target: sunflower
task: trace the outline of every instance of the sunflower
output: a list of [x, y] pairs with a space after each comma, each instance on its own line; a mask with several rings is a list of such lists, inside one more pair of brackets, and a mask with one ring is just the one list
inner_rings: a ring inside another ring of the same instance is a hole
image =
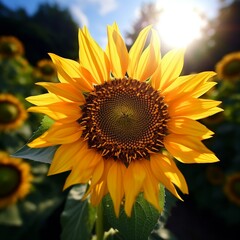
[[233, 52], [224, 56], [216, 65], [216, 71], [220, 79], [225, 79], [231, 81], [233, 81], [240, 80], [240, 52]]
[[3, 208], [15, 203], [20, 199], [24, 198], [29, 192], [31, 187], [31, 179], [32, 181], [31, 169], [29, 165], [18, 158], [13, 158], [11, 157], [5, 152], [0, 151], [0, 208]]
[[21, 102], [14, 96], [10, 94], [0, 94], [0, 131], [16, 129], [22, 125], [26, 119], [28, 115], [27, 112]]
[[159, 39], [157, 32], [149, 26], [142, 30], [129, 52], [116, 24], [107, 27], [108, 37], [108, 43], [106, 51], [102, 50], [92, 37], [86, 27], [79, 30], [80, 62], [63, 58], [54, 54], [50, 54], [58, 73], [59, 83], [36, 83], [47, 89], [48, 93], [27, 98], [28, 101], [36, 105], [29, 108], [29, 112], [36, 112], [46, 114], [55, 121], [51, 128], [27, 145], [33, 148], [37, 148], [60, 145], [55, 154], [49, 170], [49, 175], [71, 171], [65, 183], [64, 189], [78, 183], [91, 183], [85, 196], [89, 195], [92, 205], [98, 205], [104, 196], [109, 192], [113, 201], [115, 212], [117, 216], [122, 202], [126, 213], [130, 217], [135, 198], [142, 191], [145, 199], [160, 211], [159, 200], [159, 182], [169, 189], [176, 197], [181, 198], [175, 187], [188, 194], [188, 188], [185, 180], [172, 158], [162, 153], [166, 150], [179, 161], [185, 163], [202, 163], [218, 161], [217, 157], [202, 144], [202, 140], [212, 137], [212, 132], [195, 120], [200, 119], [221, 111], [217, 106], [220, 102], [197, 98], [216, 84], [206, 81], [216, 73], [205, 72], [188, 76], [179, 76], [182, 70], [184, 53], [183, 49], [170, 51], [161, 59]]
[[55, 66], [51, 60], [45, 59], [43, 59], [37, 62], [37, 67], [35, 73], [36, 77], [42, 79], [46, 81], [51, 81], [57, 76], [56, 71], [56, 70]]
[[0, 39], [0, 57], [13, 57], [21, 55], [25, 54], [24, 53], [24, 49], [23, 45], [19, 39], [13, 36], [1, 36]]
[[227, 177], [226, 182], [224, 185], [224, 192], [229, 200], [237, 205], [239, 205], [240, 207], [240, 172], [237, 172], [232, 174]]
[[211, 166], [211, 165], [207, 167], [206, 172], [206, 177], [209, 182], [213, 185], [221, 185], [224, 181], [225, 177], [224, 173], [220, 167], [218, 166]]

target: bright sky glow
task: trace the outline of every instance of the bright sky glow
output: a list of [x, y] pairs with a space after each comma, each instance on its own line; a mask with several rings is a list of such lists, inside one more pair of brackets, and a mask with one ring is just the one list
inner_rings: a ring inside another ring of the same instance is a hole
[[172, 8], [164, 8], [164, 12], [161, 14], [158, 26], [158, 30], [162, 40], [164, 44], [170, 47], [186, 47], [195, 40], [201, 37], [202, 33], [201, 34], [201, 30], [207, 23], [200, 17], [199, 13], [192, 8], [180, 7], [176, 8], [170, 7]]
[[[136, 12], [139, 12], [143, 4], [149, 2], [154, 2], [159, 5], [159, 8], [164, 8], [165, 12], [162, 17], [161, 24], [159, 22], [159, 30], [161, 34], [161, 38], [164, 43], [170, 47], [186, 46], [200, 36], [200, 29], [203, 23], [192, 9], [196, 9], [200, 12], [204, 13], [208, 18], [212, 18], [217, 15], [217, 11], [219, 7], [219, 0], [28, 0], [0, 0], [2, 2], [12, 9], [16, 9], [19, 7], [25, 8], [29, 14], [33, 14], [37, 9], [39, 3], [47, 2], [51, 4], [55, 3], [59, 4], [63, 8], [67, 7], [80, 28], [84, 25], [88, 26], [90, 31], [93, 36], [104, 49], [106, 45], [106, 25], [111, 24], [115, 21], [117, 22], [121, 31], [124, 36], [127, 31], [131, 30], [132, 25], [136, 18]], [[226, 4], [231, 2], [234, 0], [225, 0]]]

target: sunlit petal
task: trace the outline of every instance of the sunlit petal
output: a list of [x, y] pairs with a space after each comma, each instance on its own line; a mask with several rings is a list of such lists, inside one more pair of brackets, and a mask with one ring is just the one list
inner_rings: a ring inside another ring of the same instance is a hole
[[132, 76], [132, 78], [137, 79], [140, 81], [144, 81], [151, 77], [152, 75], [155, 71], [158, 65], [160, 57], [160, 43], [159, 38], [157, 32], [156, 32], [152, 30], [152, 34], [149, 46], [144, 50], [139, 60], [136, 70]]
[[58, 121], [67, 123], [76, 121], [78, 119], [81, 117], [81, 111], [79, 106], [77, 105], [79, 104], [73, 103], [62, 102], [60, 103], [55, 103], [45, 106], [30, 107], [28, 110], [30, 112], [34, 112], [43, 113], [47, 115], [54, 120], [58, 120]]
[[168, 122], [167, 124], [169, 131], [178, 134], [187, 135], [199, 137], [201, 139], [206, 139], [211, 137], [214, 133], [211, 131], [206, 127], [200, 123], [194, 120], [182, 117], [183, 118], [179, 117], [180, 118], [171, 118]]
[[131, 215], [132, 207], [135, 201], [135, 199], [143, 186], [143, 182], [144, 182], [146, 176], [146, 172], [142, 164], [138, 161], [135, 161], [131, 163], [127, 169], [126, 173], [125, 173], [123, 182], [124, 186], [125, 196], [125, 211], [128, 216], [130, 216]]
[[86, 27], [85, 27], [81, 30], [79, 30], [79, 43], [80, 47], [79, 54], [80, 61], [82, 66], [90, 72], [94, 78], [98, 83], [103, 83], [109, 79], [110, 75], [110, 66], [109, 61], [105, 53], [92, 37]]
[[113, 26], [108, 26], [108, 46], [107, 51], [110, 61], [112, 73], [113, 73], [114, 77], [119, 78], [123, 78], [125, 75], [127, 70], [129, 58], [128, 55], [128, 51], [124, 42], [124, 41], [121, 36], [117, 25], [113, 23]]
[[147, 39], [151, 26], [148, 26], [141, 31], [138, 37], [132, 46], [129, 53], [129, 62], [128, 69], [127, 71], [129, 76], [132, 77], [134, 76], [137, 70], [138, 64]]
[[169, 152], [178, 160], [184, 163], [205, 163], [216, 162], [220, 160], [215, 156], [213, 152], [206, 148], [199, 138], [194, 137], [185, 135], [169, 134], [171, 135], [166, 136], [164, 140], [164, 145]]
[[110, 194], [113, 201], [115, 213], [118, 218], [120, 207], [121, 202], [124, 195], [124, 191], [123, 182], [124, 176], [126, 169], [126, 168], [123, 163], [116, 161], [115, 162], [111, 167], [109, 170], [109, 172], [107, 178], [107, 183], [109, 191]]

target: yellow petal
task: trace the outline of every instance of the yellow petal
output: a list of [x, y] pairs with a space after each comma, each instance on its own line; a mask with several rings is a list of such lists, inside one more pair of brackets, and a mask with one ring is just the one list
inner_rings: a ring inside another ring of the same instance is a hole
[[145, 49], [140, 57], [136, 70], [132, 76], [133, 79], [136, 79], [140, 81], [144, 81], [148, 79], [155, 71], [158, 65], [159, 60], [160, 56], [160, 41], [157, 32], [152, 30], [152, 34], [149, 46]]
[[211, 82], [207, 82], [207, 80], [214, 76], [217, 73], [213, 72], [209, 71], [210, 72], [204, 72], [197, 74], [182, 76], [178, 78], [173, 82], [166, 88], [161, 90], [162, 95], [164, 95], [164, 99], [166, 102], [170, 102], [171, 100], [178, 99], [184, 96], [189, 95], [187, 96], [197, 97], [201, 96], [203, 94], [216, 84], [217, 83]]
[[83, 76], [79, 79], [74, 79], [78, 82], [79, 80], [81, 83], [82, 79], [81, 81], [82, 78], [86, 80], [85, 81], [89, 82], [90, 84], [91, 82], [91, 89], [89, 88], [91, 91], [94, 90], [94, 84], [97, 85], [95, 84], [99, 84], [97, 80], [93, 77], [90, 71], [85, 68], [81, 65], [80, 64], [81, 76]]
[[144, 198], [155, 207], [158, 211], [162, 211], [159, 204], [159, 189], [158, 182], [153, 173], [150, 167], [150, 161], [146, 160], [142, 160], [142, 165], [143, 163], [146, 172], [146, 176], [145, 180], [143, 184]]
[[155, 163], [153, 163], [159, 167], [157, 168], [160, 168], [162, 172], [166, 177], [170, 179], [170, 181], [176, 185], [183, 193], [187, 194], [188, 192], [188, 187], [186, 181], [184, 177], [177, 167], [174, 161], [166, 156], [162, 154], [151, 154], [151, 160], [149, 161], [155, 161]]
[[35, 139], [27, 145], [30, 147], [34, 148], [51, 146], [55, 145], [72, 143], [80, 139], [82, 132], [82, 127], [76, 122], [71, 123], [67, 124], [64, 124], [56, 122], [45, 132], [39, 137]]
[[47, 130], [48, 133], [46, 137], [46, 140], [49, 142], [55, 143], [56, 145], [61, 144], [66, 144], [71, 143], [76, 141], [81, 138], [82, 132], [82, 127], [76, 122], [71, 122], [73, 123], [63, 124], [59, 123], [52, 125], [48, 131]]
[[50, 53], [50, 56], [57, 69], [58, 77], [61, 83], [69, 83], [73, 85], [76, 85], [76, 87], [84, 91], [91, 91], [92, 89], [92, 84], [86, 80], [82, 78], [81, 79], [80, 64], [77, 62], [69, 59], [63, 58], [54, 54]]
[[79, 77], [80, 72], [79, 71], [79, 63], [73, 60], [63, 58], [55, 54], [51, 53], [49, 53], [49, 55], [51, 58], [57, 69], [58, 75], [60, 82], [67, 83], [74, 83], [72, 79], [75, 77]]
[[132, 162], [131, 162], [125, 173], [124, 177], [124, 181], [125, 201], [125, 211], [128, 217], [129, 216], [130, 218], [131, 215], [132, 207], [134, 203], [137, 196], [141, 190], [146, 176], [146, 172], [141, 162], [142, 161], [134, 161]]
[[81, 117], [81, 110], [77, 103], [64, 102], [60, 102], [62, 103], [55, 103], [45, 106], [34, 106], [29, 108], [28, 110], [29, 112], [33, 112], [42, 113], [47, 115], [54, 120], [56, 120], [60, 122], [67, 123], [73, 122], [77, 120]]
[[172, 134], [170, 134], [164, 138], [164, 145], [166, 148], [171, 154], [173, 156], [178, 160], [184, 163], [208, 163], [215, 162], [219, 161], [217, 157], [215, 156], [213, 152], [206, 148], [203, 143], [199, 140], [199, 138], [182, 135]]
[[161, 65], [161, 76], [159, 76], [160, 78], [160, 89], [164, 89], [168, 87], [171, 84], [178, 78], [182, 71], [184, 60], [184, 56], [185, 50], [183, 49], [175, 49], [170, 51], [162, 58]]
[[214, 133], [211, 131], [206, 127], [200, 123], [194, 120], [182, 117], [178, 117], [180, 118], [171, 118], [167, 123], [167, 128], [170, 132], [178, 134], [195, 136], [200, 138], [201, 139], [206, 139], [211, 137]]
[[161, 76], [162, 74], [161, 63], [159, 63], [154, 73], [151, 77], [151, 81], [150, 82], [152, 87], [156, 90], [161, 90], [162, 92], [162, 89], [160, 89], [161, 85]]
[[59, 147], [55, 153], [54, 157], [49, 169], [48, 175], [52, 175], [67, 171], [71, 170], [75, 163], [75, 158], [81, 151], [86, 143], [84, 142], [79, 142], [81, 141], [73, 143], [62, 145]]
[[152, 36], [151, 38], [151, 42], [153, 46], [153, 48], [155, 52], [156, 60], [159, 63], [161, 61], [161, 57], [160, 44], [159, 34], [155, 29], [151, 29]]
[[52, 146], [56, 145], [56, 144], [52, 142], [48, 142], [46, 138], [47, 134], [48, 136], [48, 131], [45, 132], [39, 137], [35, 139], [29, 143], [27, 145], [32, 148], [39, 148]]
[[85, 103], [85, 100], [81, 91], [75, 88], [74, 86], [67, 83], [51, 83], [43, 82], [39, 82], [35, 84], [42, 86], [48, 90], [50, 92], [57, 95], [59, 97], [63, 97], [64, 101], [66, 99], [73, 102], [81, 104]]
[[91, 181], [91, 185], [96, 185], [100, 180], [104, 171], [104, 162], [103, 158], [99, 158], [99, 161], [94, 170]]
[[80, 61], [82, 66], [90, 72], [94, 78], [99, 84], [103, 83], [109, 79], [110, 77], [110, 66], [109, 61], [105, 53], [101, 48], [95, 41], [91, 36], [86, 27], [79, 31], [79, 47], [80, 45], [79, 55]]
[[194, 91], [192, 91], [192, 94], [190, 96], [197, 98], [201, 96], [207, 92], [218, 83], [215, 82], [208, 82], [204, 83], [201, 87], [194, 89]]
[[118, 218], [119, 214], [120, 206], [123, 196], [124, 196], [124, 191], [123, 184], [124, 174], [126, 169], [125, 165], [121, 162], [119, 161], [115, 161], [109, 170], [107, 178], [107, 185], [113, 202], [115, 213]]
[[[96, 206], [100, 203], [102, 199], [108, 192], [107, 182], [107, 178], [109, 171], [110, 167], [114, 164], [114, 160], [110, 159], [104, 161], [104, 169], [101, 180], [100, 180], [98, 184], [93, 187], [93, 190], [91, 194], [91, 201], [92, 205]], [[90, 189], [92, 186], [91, 184]]]
[[110, 62], [112, 72], [115, 78], [124, 78], [127, 70], [129, 58], [128, 53], [124, 40], [122, 38], [117, 25], [113, 23], [113, 26], [108, 26], [108, 41], [107, 52]]
[[171, 181], [171, 179], [165, 174], [163, 169], [162, 169], [160, 164], [159, 163], [159, 156], [154, 155], [156, 154], [151, 154], [150, 164], [152, 171], [154, 175], [158, 180], [161, 183], [175, 196], [179, 199], [182, 200], [182, 199], [177, 192], [175, 187]]
[[168, 111], [170, 115], [170, 117], [185, 117], [190, 118], [196, 120], [207, 117], [214, 114], [222, 111], [222, 109], [217, 107], [221, 102], [207, 99], [203, 99], [187, 98], [186, 100], [182, 101], [178, 101], [178, 100], [171, 102], [168, 107]]
[[41, 106], [55, 103], [59, 102], [63, 101], [62, 100], [58, 98], [55, 94], [50, 93], [46, 93], [44, 94], [43, 94], [35, 96], [31, 96], [26, 98], [27, 101], [38, 106]]
[[85, 150], [81, 149], [79, 153], [74, 157], [75, 159], [75, 165], [74, 165], [72, 170], [65, 183], [64, 188], [65, 189], [72, 185], [77, 184], [84, 183], [88, 183], [88, 181], [92, 178], [95, 168], [102, 159], [102, 157], [99, 153], [94, 150], [89, 150], [91, 149]]
[[100, 202], [101, 202], [103, 197], [108, 193], [108, 189], [107, 186], [106, 181], [101, 181], [99, 184], [95, 185], [91, 194], [91, 196], [90, 200], [92, 205], [94, 206], [98, 206]]
[[141, 55], [147, 39], [151, 26], [147, 26], [149, 27], [145, 27], [139, 34], [139, 35], [134, 43], [131, 48], [129, 54], [129, 63], [127, 72], [128, 72], [129, 77], [133, 78], [134, 75], [137, 69]]

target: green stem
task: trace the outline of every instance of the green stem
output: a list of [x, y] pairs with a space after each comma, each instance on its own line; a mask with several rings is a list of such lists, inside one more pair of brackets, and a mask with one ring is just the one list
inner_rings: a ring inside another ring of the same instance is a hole
[[96, 228], [97, 240], [103, 240], [104, 233], [103, 224], [103, 209], [102, 202], [98, 205], [97, 209], [97, 213]]

